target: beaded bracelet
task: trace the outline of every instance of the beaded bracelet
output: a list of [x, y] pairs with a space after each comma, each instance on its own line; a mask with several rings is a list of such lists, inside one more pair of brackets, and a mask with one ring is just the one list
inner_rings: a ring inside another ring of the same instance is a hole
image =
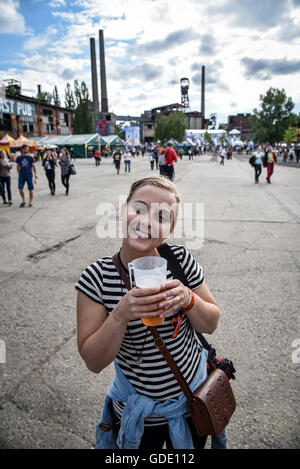
[[192, 309], [194, 305], [195, 298], [194, 293], [193, 291], [189, 290], [190, 292], [190, 300], [189, 304], [185, 307], [182, 307], [181, 310], [185, 312], [186, 312]]

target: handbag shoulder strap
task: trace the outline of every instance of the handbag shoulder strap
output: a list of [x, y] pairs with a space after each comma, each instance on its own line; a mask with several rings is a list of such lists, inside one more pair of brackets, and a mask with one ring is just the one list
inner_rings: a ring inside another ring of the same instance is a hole
[[[178, 383], [184, 394], [189, 402], [194, 399], [193, 394], [184, 377], [170, 353], [167, 348], [164, 341], [160, 336], [158, 332], [156, 327], [152, 326], [147, 326], [154, 338], [154, 344], [160, 351], [164, 357], [178, 382]], [[120, 261], [119, 257], [116, 253], [112, 258], [114, 264], [117, 270], [127, 289], [130, 290], [131, 288], [129, 276], [125, 269]]]
[[[168, 266], [174, 277], [182, 282], [185, 286], [189, 286], [187, 278], [181, 265], [173, 252], [170, 247], [167, 243], [163, 243], [157, 248], [161, 256], [168, 260]], [[199, 339], [203, 347], [211, 353], [215, 352], [211, 345], [209, 344], [201, 333], [197, 331], [195, 332]]]

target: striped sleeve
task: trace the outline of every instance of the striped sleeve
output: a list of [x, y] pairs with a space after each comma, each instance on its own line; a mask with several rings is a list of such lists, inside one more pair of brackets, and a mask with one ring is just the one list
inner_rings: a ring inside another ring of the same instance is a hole
[[98, 303], [104, 305], [103, 298], [103, 278], [101, 266], [100, 261], [94, 263], [89, 266], [83, 271], [81, 276], [77, 283], [76, 282], [75, 288], [83, 293], [89, 297], [89, 298]]
[[191, 289], [195, 289], [199, 287], [203, 283], [204, 279], [204, 273], [202, 268], [198, 262], [184, 246], [177, 246], [177, 248], [174, 252], [178, 259], [182, 267], [187, 278], [188, 284]]

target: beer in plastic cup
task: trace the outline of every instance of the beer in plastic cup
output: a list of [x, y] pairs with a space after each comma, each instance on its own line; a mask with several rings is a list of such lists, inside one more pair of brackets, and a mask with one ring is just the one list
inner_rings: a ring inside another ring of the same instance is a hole
[[[134, 260], [128, 264], [131, 286], [135, 285], [136, 287], [141, 288], [147, 288], [160, 287], [166, 280], [167, 267], [167, 263], [166, 259], [156, 256], [148, 256], [140, 258]], [[164, 317], [155, 316], [151, 318], [140, 318], [144, 325], [152, 326], [159, 325], [164, 321]]]

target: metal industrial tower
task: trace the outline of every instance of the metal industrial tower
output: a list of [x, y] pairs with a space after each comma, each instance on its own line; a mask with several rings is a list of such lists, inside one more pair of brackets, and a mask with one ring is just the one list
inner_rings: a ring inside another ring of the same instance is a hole
[[187, 78], [183, 78], [180, 80], [181, 92], [181, 103], [184, 109], [184, 112], [189, 112], [190, 108], [188, 91], [189, 89], [189, 79]]

